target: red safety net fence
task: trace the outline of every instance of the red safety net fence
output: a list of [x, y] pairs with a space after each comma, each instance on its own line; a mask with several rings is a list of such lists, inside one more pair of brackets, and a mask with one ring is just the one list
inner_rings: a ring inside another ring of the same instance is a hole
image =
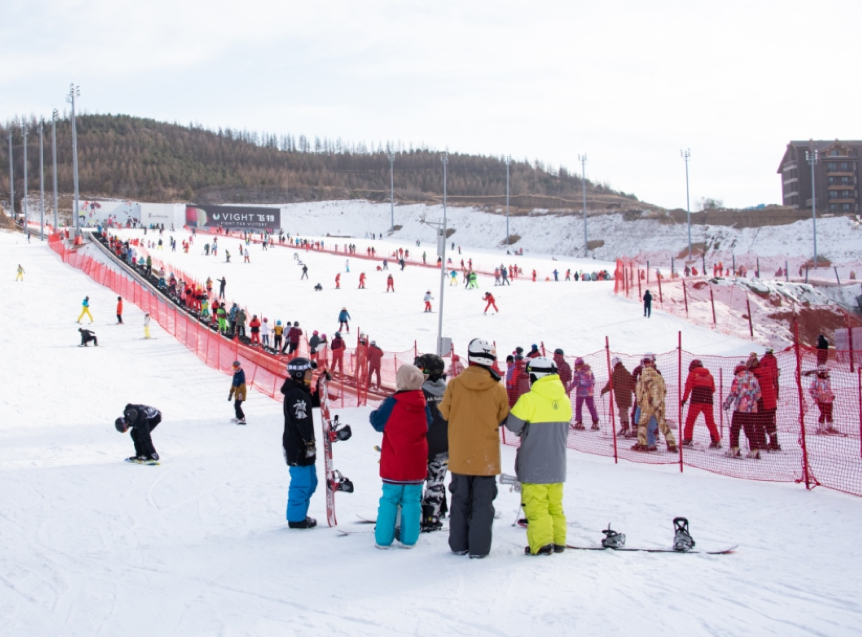
[[[680, 347], [675, 351], [656, 355], [656, 366], [666, 383], [665, 415], [678, 451], [670, 452], [663, 434], [656, 441], [657, 451], [644, 452], [631, 449], [638, 440], [620, 435], [620, 410], [611, 392], [601, 393], [608, 383], [611, 358], [618, 357], [629, 373], [640, 364], [643, 356], [605, 350], [582, 356], [596, 378], [592, 395], [600, 429], [591, 431], [592, 420], [587, 398], [577, 399], [577, 391], [572, 391], [573, 422], [578, 421], [577, 405], [580, 401], [584, 430], [569, 429], [568, 447], [583, 452], [643, 463], [689, 466], [732, 477], [777, 482], [803, 482], [809, 487], [821, 485], [862, 497], [862, 342], [859, 350], [821, 351], [797, 344], [775, 354], [778, 373], [776, 386], [778, 394], [774, 436], [765, 434], [772, 422], [767, 411], [748, 419], [760, 428], [734, 428], [733, 407], [726, 412], [722, 407], [731, 390], [735, 367], [748, 358], [697, 355], [683, 349], [680, 335]], [[685, 406], [681, 406], [690, 363], [698, 358], [714, 379], [713, 405], [706, 410], [712, 412], [722, 448], [712, 449], [704, 415], [697, 415], [691, 431], [692, 446], [682, 446], [686, 421], [692, 410], [691, 396]], [[814, 373], [820, 363], [828, 367], [828, 389], [812, 388], [819, 377]], [[735, 436], [742, 456], [734, 459], [726, 455]], [[633, 422], [632, 407], [637, 403], [632, 395], [627, 409], [628, 423]], [[505, 443], [517, 446], [517, 438], [503, 432]], [[760, 449], [760, 459], [745, 458], [751, 449]], [[765, 449], [773, 438], [781, 451]], [[566, 360], [574, 368], [575, 357], [567, 356]]]
[[[334, 377], [329, 386], [335, 395], [332, 400], [337, 407], [356, 407], [395, 391], [395, 374], [400, 365], [413, 362], [417, 353], [415, 348], [401, 352], [383, 352], [378, 366], [368, 352], [368, 338], [360, 339], [357, 331], [357, 344], [342, 349], [340, 355], [336, 355], [325, 345], [312, 356], [307, 339], [303, 338], [298, 349], [290, 356], [269, 353], [260, 348], [244, 344], [238, 338], [228, 339], [213, 328], [213, 324], [189, 313], [169, 299], [137, 281], [118, 264], [104, 263], [80, 252], [77, 247], [68, 245], [61, 235], [51, 235], [49, 245], [61, 258], [63, 262], [81, 270], [98, 283], [110, 289], [145, 312], [164, 329], [198, 356], [207, 366], [231, 374], [233, 361], [240, 360], [246, 373], [247, 385], [277, 400], [281, 400], [280, 389], [286, 375], [286, 364], [292, 357], [303, 356], [316, 359], [321, 369], [335, 370]], [[175, 276], [182, 277], [183, 273], [174, 271]]]

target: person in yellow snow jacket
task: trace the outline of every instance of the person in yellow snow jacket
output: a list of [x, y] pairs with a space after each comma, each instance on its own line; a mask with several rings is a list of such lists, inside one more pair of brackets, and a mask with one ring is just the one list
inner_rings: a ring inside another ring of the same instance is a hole
[[90, 297], [86, 296], [82, 303], [82, 311], [77, 320], [77, 323], [80, 324], [82, 319], [85, 315], [89, 317], [91, 325], [94, 321], [89, 309], [89, 298]]
[[151, 338], [150, 334], [149, 327], [151, 320], [150, 314], [145, 312], [144, 321], [144, 327], [145, 339], [149, 339]]
[[18, 280], [23, 281], [23, 276], [25, 272], [23, 268], [19, 263], [17, 269], [16, 283]]
[[527, 534], [529, 545], [525, 550], [526, 555], [547, 555], [564, 552], [566, 543], [566, 520], [563, 508], [563, 485], [566, 479], [566, 450], [569, 425], [572, 418], [572, 406], [552, 360], [544, 357], [530, 359], [526, 369], [530, 379], [530, 391], [519, 396], [504, 425], [521, 439], [515, 462], [516, 475], [522, 486], [522, 501], [528, 522]]

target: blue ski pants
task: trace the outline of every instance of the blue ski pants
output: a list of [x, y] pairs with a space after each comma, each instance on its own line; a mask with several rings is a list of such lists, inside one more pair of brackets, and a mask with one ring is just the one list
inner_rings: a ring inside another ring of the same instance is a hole
[[375, 542], [381, 546], [390, 546], [393, 542], [399, 505], [401, 510], [400, 542], [406, 546], [414, 546], [418, 540], [420, 529], [422, 484], [399, 485], [384, 483], [382, 487], [382, 495], [380, 499], [375, 532]]
[[315, 492], [318, 482], [316, 471], [316, 466], [313, 464], [308, 466], [290, 466], [289, 470], [291, 479], [289, 487], [286, 514], [287, 522], [300, 522], [306, 520], [311, 497]]
[[[648, 424], [647, 435], [647, 444], [650, 446], [656, 445], [657, 438], [658, 426], [655, 416], [652, 416]], [[633, 426], [636, 432], [642, 408], [636, 406], [635, 417], [633, 422]]]

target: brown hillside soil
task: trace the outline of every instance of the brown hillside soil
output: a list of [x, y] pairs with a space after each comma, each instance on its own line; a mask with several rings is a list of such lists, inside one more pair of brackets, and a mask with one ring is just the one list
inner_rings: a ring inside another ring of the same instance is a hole
[[18, 230], [22, 229], [18, 226], [16, 226], [12, 219], [7, 215], [5, 209], [0, 208], [0, 228], [10, 230]]
[[[848, 326], [844, 314], [822, 306], [815, 307], [799, 307], [796, 315], [799, 322], [799, 336], [801, 344], [811, 347], [815, 347], [818, 334], [823, 334], [831, 343], [835, 343], [835, 330]], [[769, 318], [785, 324], [792, 336], [794, 313], [790, 311], [783, 311], [770, 314]], [[850, 327], [862, 327], [862, 319], [853, 315], [848, 315]]]

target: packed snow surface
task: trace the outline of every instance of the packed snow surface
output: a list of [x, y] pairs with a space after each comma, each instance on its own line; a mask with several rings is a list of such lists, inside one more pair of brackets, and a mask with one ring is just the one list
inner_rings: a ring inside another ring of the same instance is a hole
[[[249, 426], [231, 425], [230, 378], [212, 369], [154, 324], [152, 341], [143, 340], [142, 313], [127, 301], [123, 326], [113, 325], [116, 295], [62, 262], [42, 243], [27, 245], [20, 234], [0, 233], [3, 365], [0, 431], [0, 543], [0, 615], [5, 636], [108, 635], [524, 635], [528, 634], [765, 635], [854, 635], [862, 622], [862, 557], [856, 540], [862, 521], [862, 501], [830, 490], [729, 479], [687, 468], [637, 465], [570, 451], [565, 500], [570, 544], [596, 544], [608, 522], [628, 535], [628, 545], [669, 546], [673, 516], [687, 515], [699, 547], [740, 546], [734, 554], [720, 556], [572, 551], [546, 558], [524, 556], [525, 531], [515, 526], [519, 495], [500, 487], [492, 553], [486, 560], [469, 560], [449, 552], [445, 532], [422, 535], [415, 550], [376, 550], [369, 527], [355, 523], [359, 516], [374, 517], [380, 492], [375, 433], [368, 423], [369, 408], [340, 410], [342, 420], [353, 425], [354, 439], [335, 445], [335, 465], [356, 484], [356, 493], [337, 496], [339, 523], [351, 536], [326, 528], [323, 493], [314, 495], [310, 513], [325, 526], [311, 531], [288, 530], [284, 515], [289, 475], [280, 449], [283, 420], [280, 403], [254, 393], [245, 405]], [[422, 315], [424, 290], [439, 292], [437, 272], [419, 268], [395, 271], [397, 293], [386, 295], [383, 275], [355, 259], [347, 276], [343, 257], [301, 253], [310, 270], [310, 281], [300, 281], [292, 250], [253, 247], [250, 265], [200, 255], [200, 237], [190, 255], [166, 252], [161, 257], [202, 276], [227, 277], [228, 298], [273, 318], [299, 320], [304, 328], [334, 331], [337, 311], [347, 305], [356, 323], [389, 350], [433, 347], [438, 315]], [[497, 341], [501, 353], [541, 340], [570, 354], [601, 349], [607, 334], [613, 348], [635, 352], [670, 350], [682, 329], [685, 349], [703, 353], [746, 354], [753, 346], [655, 311], [651, 320], [642, 318], [639, 304], [614, 296], [609, 283], [517, 282], [503, 290], [481, 277], [480, 288], [496, 292], [501, 314], [484, 316], [479, 292], [447, 288], [444, 330], [462, 350], [474, 335]], [[154, 468], [121, 462], [134, 451], [128, 436], [116, 433], [113, 422], [127, 402], [154, 405], [165, 417], [152, 435], [163, 462]], [[79, 348], [75, 322], [84, 295], [89, 295], [100, 347]], [[516, 259], [523, 268], [550, 270], [557, 263], [534, 256]], [[515, 261], [490, 249], [469, 251], [475, 261]], [[503, 447], [503, 470], [513, 473], [514, 449]], [[369, 274], [368, 290], [356, 290], [357, 271]], [[24, 283], [13, 281], [18, 262], [26, 269]], [[332, 290], [337, 271], [342, 271], [342, 291]], [[311, 290], [319, 279], [325, 291]]]

